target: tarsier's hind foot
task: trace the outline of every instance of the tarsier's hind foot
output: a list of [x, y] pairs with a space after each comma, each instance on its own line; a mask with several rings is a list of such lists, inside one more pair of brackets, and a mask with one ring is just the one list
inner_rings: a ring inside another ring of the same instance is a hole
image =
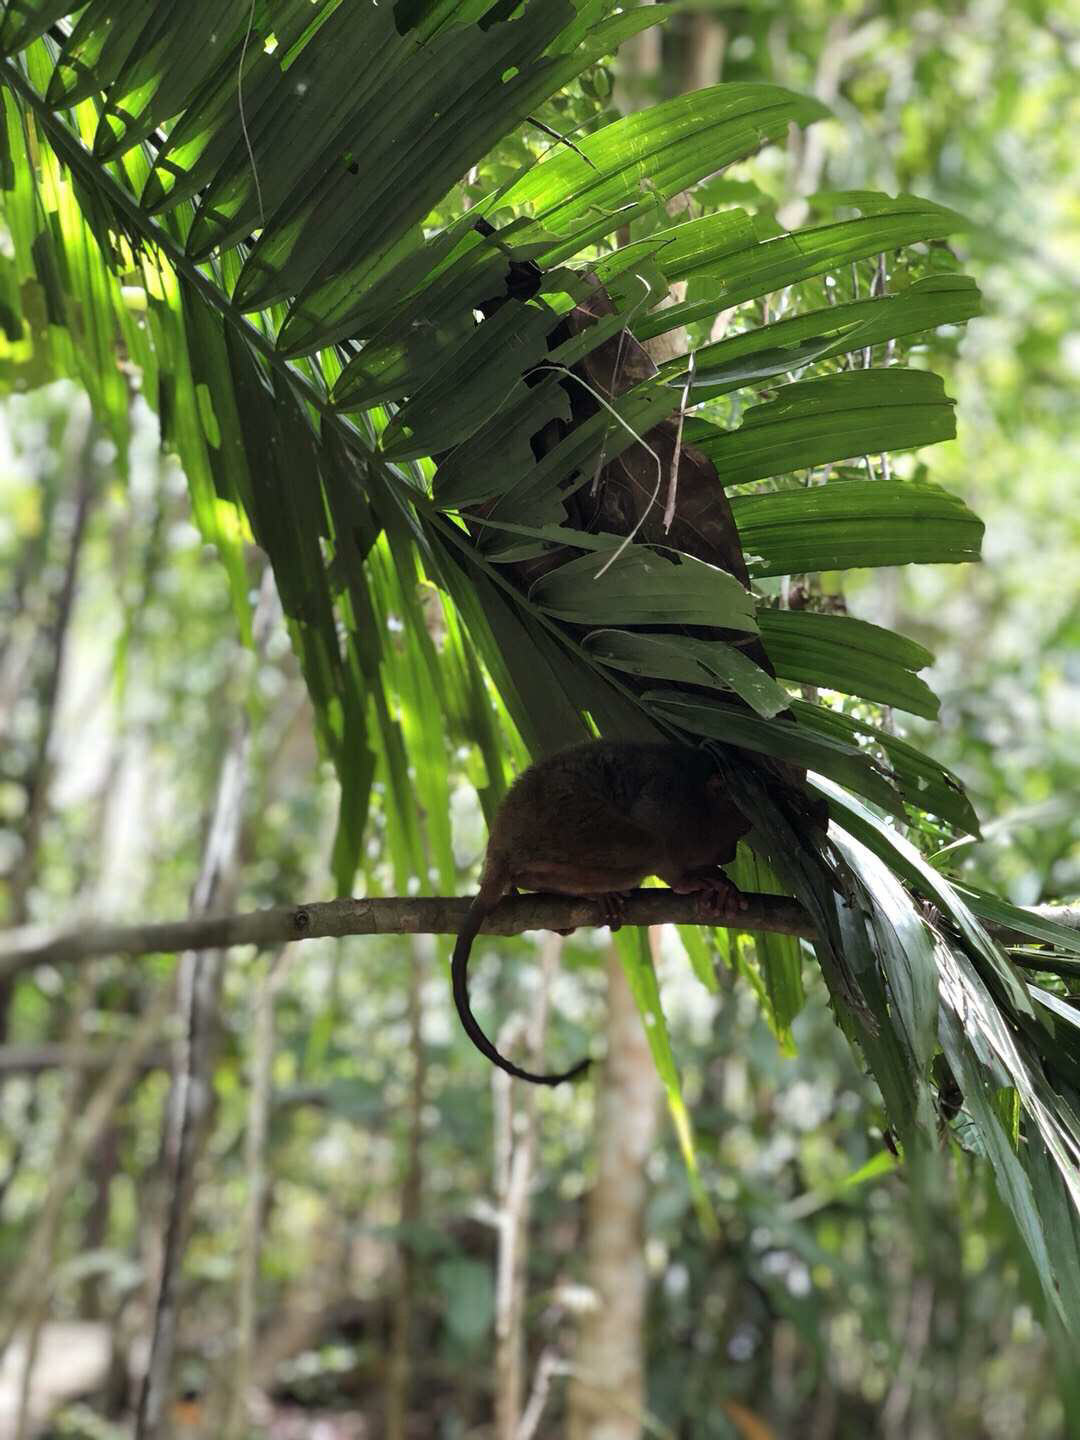
[[[598, 923], [609, 927], [612, 932], [618, 931], [624, 922], [626, 903], [629, 897], [629, 892], [613, 891], [602, 894], [592, 894], [581, 897], [597, 905], [601, 918]], [[558, 929], [554, 932], [564, 937], [574, 933], [575, 926], [564, 929]]]
[[718, 920], [735, 918], [748, 909], [749, 901], [719, 867], [702, 867], [701, 869], [688, 871], [670, 884], [675, 893], [685, 894], [696, 893], [701, 895], [709, 911]]
[[627, 892], [613, 891], [596, 897], [601, 913], [604, 918], [603, 923], [606, 923], [613, 933], [621, 928], [624, 921], [626, 905], [629, 896]]
[[703, 898], [709, 911], [718, 921], [735, 919], [749, 908], [749, 902], [733, 883], [727, 881], [726, 885], [705, 887]]

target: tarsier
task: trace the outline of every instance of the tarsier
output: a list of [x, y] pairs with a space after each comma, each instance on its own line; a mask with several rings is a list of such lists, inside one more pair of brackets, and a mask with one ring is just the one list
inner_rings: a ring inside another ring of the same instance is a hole
[[623, 893], [655, 874], [678, 893], [708, 892], [718, 918], [734, 915], [748, 904], [719, 868], [734, 859], [737, 843], [751, 825], [728, 798], [708, 752], [679, 744], [598, 741], [586, 743], [536, 763], [517, 777], [506, 794], [492, 824], [479, 892], [471, 903], [453, 953], [452, 970], [455, 1004], [464, 1029], [478, 1049], [504, 1071], [532, 1083], [555, 1085], [582, 1073], [588, 1059], [559, 1074], [534, 1074], [503, 1058], [478, 1024], [470, 1007], [466, 969], [472, 943], [486, 918], [504, 896], [518, 888], [600, 898], [609, 923], [618, 924]]

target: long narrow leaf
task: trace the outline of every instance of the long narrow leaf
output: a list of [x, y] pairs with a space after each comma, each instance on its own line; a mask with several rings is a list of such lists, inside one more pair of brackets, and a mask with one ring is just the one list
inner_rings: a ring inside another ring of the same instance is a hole
[[979, 559], [984, 525], [960, 499], [930, 482], [837, 480], [824, 485], [732, 497], [732, 507], [752, 578], [814, 571], [921, 563], [961, 563]]
[[683, 439], [700, 447], [715, 464], [725, 487], [871, 453], [915, 448], [952, 438], [956, 434], [952, 401], [946, 397], [941, 378], [928, 372], [894, 369], [870, 369], [785, 385], [775, 400], [748, 409], [741, 427], [726, 432], [702, 420], [687, 420]]
[[937, 715], [938, 701], [927, 685], [914, 672], [932, 663], [932, 654], [916, 643], [885, 629], [851, 617], [808, 612], [761, 609], [758, 617], [764, 643], [778, 674], [787, 679], [858, 695], [932, 718]]

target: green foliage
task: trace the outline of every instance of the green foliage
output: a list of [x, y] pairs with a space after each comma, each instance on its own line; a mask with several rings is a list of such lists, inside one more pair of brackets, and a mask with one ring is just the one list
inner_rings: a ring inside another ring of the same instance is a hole
[[[917, 809], [969, 830], [975, 817], [952, 773], [861, 717], [805, 696], [792, 716], [781, 711], [784, 686], [751, 681], [731, 646], [705, 657], [678, 633], [701, 624], [759, 635], [781, 681], [935, 716], [923, 645], [849, 616], [778, 607], [696, 556], [564, 527], [568, 496], [680, 406], [684, 387], [706, 406], [681, 432], [716, 468], [721, 486], [758, 486], [735, 500], [755, 579], [858, 566], [974, 558], [980, 522], [904, 454], [954, 435], [953, 407], [940, 376], [910, 363], [915, 337], [976, 314], [978, 295], [941, 246], [964, 225], [951, 206], [850, 188], [815, 197], [815, 223], [784, 227], [768, 202], [756, 213], [729, 206], [714, 174], [827, 114], [821, 102], [754, 78], [708, 87], [603, 125], [603, 57], [666, 10], [534, 2], [507, 19], [504, 5], [284, 5], [221, 22], [216, 5], [17, 2], [3, 16], [3, 212], [11, 243], [0, 258], [0, 376], [10, 388], [64, 375], [78, 379], [122, 454], [129, 443], [132, 373], [160, 419], [162, 443], [181, 458], [201, 534], [221, 555], [240, 627], [250, 626], [245, 543], [250, 534], [270, 560], [323, 753], [342, 786], [332, 864], [336, 885], [448, 890], [456, 877], [449, 817], [451, 759], [460, 748], [483, 755], [488, 805], [504, 783], [500, 733], [511, 725], [531, 752], [600, 732], [694, 734], [820, 774], [859, 908], [841, 916], [830, 882], [838, 855], [767, 796], [752, 760], [742, 784], [760, 851], [816, 918], [826, 976], [845, 1030], [859, 1036], [907, 1149], [915, 1153], [933, 1128], [927, 1064], [940, 1043], [1050, 1301], [1075, 1335], [1080, 1307], [1075, 1268], [1051, 1273], [1047, 1235], [1069, 1237], [1080, 1135], [1066, 1078], [1076, 1036], [1030, 988], [954, 887], [883, 819]], [[658, 374], [630, 375], [612, 406], [573, 426], [538, 460], [531, 440], [569, 412], [559, 367], [586, 362], [623, 325], [642, 340], [679, 330], [677, 350], [707, 337], [699, 368], [680, 352]], [[795, 947], [776, 945], [758, 953], [759, 992], [774, 1030], [788, 1045], [802, 993]], [[553, 331], [600, 284], [609, 285], [617, 314], [549, 351]], [[524, 138], [527, 116], [561, 114], [556, 93], [577, 80], [566, 117], [588, 122], [571, 145]], [[554, 564], [525, 593], [500, 566], [557, 545]], [[537, 289], [501, 304], [507, 275], [535, 263], [545, 272]], [[489, 500], [496, 542], [474, 540], [460, 512]], [[369, 823], [382, 823], [389, 874], [362, 864]], [[475, 1285], [454, 1333], [474, 1335], [483, 1306]], [[989, 1085], [1016, 1095], [1024, 1117], [1004, 1124]], [[629, 627], [663, 621], [676, 637], [650, 646]], [[688, 1152], [689, 1132], [671, 1064], [660, 1058]], [[702, 212], [672, 226], [669, 206], [686, 190]], [[659, 995], [639, 966], [638, 998], [659, 1023]], [[939, 909], [934, 930], [896, 876]], [[828, 475], [837, 462], [863, 460], [866, 479]], [[626, 678], [643, 675], [673, 688], [641, 694]], [[947, 1002], [934, 1017], [934, 975]], [[523, 372], [554, 367], [537, 386]], [[722, 311], [731, 334], [711, 334]]]

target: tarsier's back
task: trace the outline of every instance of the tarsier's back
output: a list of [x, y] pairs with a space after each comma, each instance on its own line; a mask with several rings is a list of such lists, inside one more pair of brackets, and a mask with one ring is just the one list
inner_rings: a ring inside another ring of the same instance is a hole
[[589, 742], [545, 759], [522, 773], [508, 791], [492, 828], [488, 851], [517, 874], [540, 863], [588, 862], [589, 868], [638, 869], [638, 878], [670, 868], [672, 860], [683, 867], [725, 863], [733, 857], [735, 841], [750, 828], [738, 810], [722, 794], [708, 753], [687, 746], [659, 743], [604, 741]]

